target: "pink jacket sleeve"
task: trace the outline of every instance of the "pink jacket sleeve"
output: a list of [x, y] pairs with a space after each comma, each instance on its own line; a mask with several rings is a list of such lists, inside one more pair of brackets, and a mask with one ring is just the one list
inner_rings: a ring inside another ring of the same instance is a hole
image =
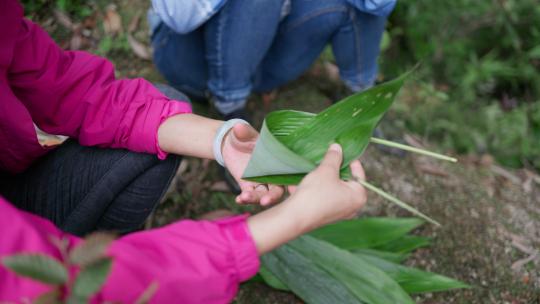
[[142, 79], [120, 80], [115, 79], [114, 68], [110, 62], [100, 57], [85, 52], [75, 51], [65, 51], [59, 48], [46, 32], [29, 20], [22, 19], [14, 48], [13, 57], [8, 72], [8, 81], [14, 93], [25, 105], [37, 126], [46, 132], [78, 138], [81, 144], [125, 148], [135, 151], [157, 154], [162, 158], [166, 156], [158, 147], [156, 138], [159, 125], [166, 118], [175, 114], [191, 112], [191, 106], [185, 102], [171, 101], [148, 82]]
[[[109, 255], [113, 257], [113, 265], [112, 270], [102, 291], [93, 298], [93, 302], [116, 301], [124, 303], [131, 303], [153, 282], [157, 282], [159, 289], [152, 299], [152, 303], [226, 303], [232, 300], [237, 291], [239, 283], [253, 276], [258, 271], [259, 261], [255, 245], [248, 230], [244, 215], [219, 221], [182, 221], [157, 229], [135, 233], [120, 238], [113, 242], [109, 249]], [[18, 210], [0, 197], [0, 222], [10, 224], [0, 226], [0, 258], [12, 254], [26, 252], [38, 252], [59, 258], [59, 253], [49, 241], [49, 236], [68, 237], [72, 247], [81, 242], [78, 238], [64, 234], [46, 220]], [[23, 298], [31, 299], [48, 290], [46, 285], [16, 275], [11, 271], [0, 265], [0, 302], [9, 301], [22, 302]]]

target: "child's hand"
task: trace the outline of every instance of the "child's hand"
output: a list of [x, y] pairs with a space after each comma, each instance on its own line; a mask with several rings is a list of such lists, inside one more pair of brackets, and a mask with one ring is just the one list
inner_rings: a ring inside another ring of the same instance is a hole
[[[303, 221], [302, 226], [305, 233], [318, 227], [340, 220], [354, 217], [363, 206], [367, 199], [365, 189], [358, 182], [352, 181], [342, 181], [339, 176], [339, 172], [342, 160], [342, 148], [337, 144], [333, 144], [328, 151], [318, 168], [306, 176], [296, 190], [291, 198], [287, 202], [297, 215], [298, 220]], [[352, 171], [353, 176], [361, 180], [365, 180], [365, 176], [361, 163], [357, 160], [352, 162], [350, 166]]]
[[259, 135], [257, 131], [250, 126], [238, 122], [226, 136], [223, 142], [222, 152], [226, 167], [235, 178], [239, 184], [242, 191], [236, 198], [236, 202], [241, 203], [259, 203], [262, 205], [269, 205], [275, 203], [280, 199], [284, 192], [283, 187], [272, 185], [268, 185], [242, 180], [241, 177], [249, 161], [257, 139]]

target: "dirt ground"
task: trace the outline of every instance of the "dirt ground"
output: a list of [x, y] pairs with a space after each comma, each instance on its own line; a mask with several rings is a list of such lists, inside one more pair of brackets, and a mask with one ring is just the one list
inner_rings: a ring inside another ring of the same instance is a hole
[[[408, 260], [407, 264], [459, 279], [473, 286], [471, 289], [423, 295], [416, 299], [420, 303], [540, 303], [540, 178], [536, 174], [523, 170], [511, 170], [499, 167], [489, 156], [459, 156], [460, 160], [457, 164], [449, 164], [414, 155], [396, 156], [384, 153], [371, 146], [362, 158], [369, 180], [414, 206], [443, 225], [439, 228], [426, 224], [415, 233], [433, 238], [432, 246], [418, 251]], [[236, 205], [220, 176], [215, 163], [187, 158], [182, 162], [177, 178], [173, 183], [167, 197], [147, 223], [147, 227], [161, 226], [181, 218], [197, 218], [212, 210], [224, 209], [236, 212], [257, 212], [258, 207]], [[328, 106], [342, 87], [332, 79], [332, 73], [320, 61], [309, 73], [280, 90], [269, 106], [265, 106], [260, 96], [254, 95], [247, 104], [253, 115], [256, 126], [261, 123], [266, 112], [279, 109], [293, 109], [316, 112]], [[155, 82], [163, 82], [152, 63], [135, 55], [130, 47], [121, 45], [119, 49], [107, 52], [107, 56], [115, 63], [119, 77], [144, 77]], [[276, 291], [259, 282], [243, 284], [235, 303], [303, 303], [290, 293]], [[125, 31], [136, 14], [144, 16], [132, 35], [142, 43], [148, 45], [147, 28], [144, 18], [147, 1], [115, 1]], [[370, 194], [368, 205], [360, 216], [386, 215], [391, 216], [410, 216], [404, 211], [392, 206], [375, 195]], [[424, 145], [433, 150], [437, 149], [393, 123], [394, 112], [389, 112], [381, 126], [394, 139]], [[64, 29], [55, 17], [40, 21], [59, 43], [73, 42], [72, 33]], [[195, 111], [203, 115], [216, 116], [207, 104], [194, 104]], [[105, 13], [96, 14], [97, 29], [102, 29]], [[90, 43], [85, 49], [96, 52], [101, 46]], [[404, 95], [414, 96], [415, 91], [406, 85]], [[105, 10], [105, 4], [100, 9]]]

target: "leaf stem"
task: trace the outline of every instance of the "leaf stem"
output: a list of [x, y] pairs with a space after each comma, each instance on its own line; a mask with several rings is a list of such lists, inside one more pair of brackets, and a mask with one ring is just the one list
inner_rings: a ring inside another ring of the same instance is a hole
[[379, 138], [372, 137], [370, 140], [373, 143], [384, 145], [404, 150], [412, 152], [429, 156], [435, 158], [452, 162], [457, 162], [457, 159], [455, 158], [440, 154], [422, 149], [390, 141]]
[[404, 209], [405, 209], [416, 215], [437, 226], [441, 226], [441, 224], [427, 216], [411, 206], [403, 202], [397, 198], [391, 195], [369, 183], [365, 181], [355, 178], [356, 181], [369, 190], [374, 192], [392, 202]]

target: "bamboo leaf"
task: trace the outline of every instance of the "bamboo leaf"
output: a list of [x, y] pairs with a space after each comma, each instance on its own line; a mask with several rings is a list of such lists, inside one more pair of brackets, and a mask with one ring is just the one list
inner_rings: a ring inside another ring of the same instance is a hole
[[368, 254], [357, 252], [356, 254], [362, 257], [364, 260], [382, 270], [397, 282], [406, 292], [411, 294], [415, 293], [434, 292], [462, 288], [470, 288], [467, 284], [461, 282], [444, 276], [397, 264]]
[[87, 300], [91, 296], [97, 292], [98, 292], [105, 282], [109, 273], [111, 269], [112, 263], [112, 258], [105, 258], [101, 260], [87, 266], [81, 270], [77, 277], [73, 286], [73, 296], [79, 299]]
[[399, 218], [374, 217], [368, 218], [340, 221], [340, 222], [325, 226], [310, 233], [310, 235], [330, 243], [347, 250], [361, 248], [373, 248], [384, 245], [405, 235], [422, 224], [422, 220], [415, 218]]
[[309, 236], [305, 236], [289, 243], [289, 246], [305, 257], [311, 260], [319, 267], [342, 284], [361, 301], [370, 304], [401, 303], [414, 303], [407, 293], [391, 278], [382, 271], [368, 262], [363, 258], [325, 242]]
[[[270, 113], [263, 122], [259, 137], [247, 166], [243, 174], [242, 179], [258, 182], [285, 185], [298, 184], [306, 174], [316, 168], [324, 156], [329, 145], [335, 142], [339, 143], [343, 148], [343, 157], [341, 178], [347, 179], [351, 178], [348, 166], [351, 161], [358, 158], [366, 148], [371, 139], [371, 135], [377, 124], [393, 102], [408, 75], [404, 74], [399, 78], [348, 97], [342, 100], [318, 114], [296, 111], [283, 110]], [[366, 182], [358, 181], [366, 187], [401, 207], [434, 224], [440, 225], [435, 221], [409, 205]], [[378, 141], [383, 144], [389, 144], [445, 159], [451, 159], [435, 153], [382, 140]]]
[[343, 303], [343, 304], [354, 303], [360, 303], [356, 296], [340, 281], [327, 273], [315, 263], [302, 254], [292, 248], [288, 243], [268, 253], [261, 257], [262, 264], [267, 269], [299, 297], [307, 303], [312, 304]]
[[37, 254], [21, 254], [5, 257], [2, 260], [2, 264], [19, 275], [33, 279], [47, 284], [56, 285], [63, 284], [67, 281], [68, 275], [66, 268], [57, 260], [49, 256]]
[[259, 270], [259, 274], [262, 278], [266, 284], [275, 289], [286, 291], [290, 291], [290, 290], [285, 283], [284, 283], [270, 271], [264, 266], [261, 266]]
[[406, 235], [382, 245], [375, 246], [374, 249], [379, 250], [397, 253], [404, 254], [409, 253], [416, 249], [423, 247], [426, 247], [430, 245], [430, 238], [418, 236], [410, 235]]
[[388, 261], [396, 263], [400, 263], [407, 259], [409, 255], [410, 254], [403, 253], [399, 253], [391, 252], [365, 248], [366, 249], [357, 249], [351, 252], [356, 253], [360, 253], [362, 254], [374, 256]]
[[[273, 175], [305, 174], [314, 169], [324, 156], [329, 145], [334, 142], [340, 143], [344, 150], [344, 159], [342, 168], [346, 168], [351, 161], [359, 157], [368, 145], [371, 134], [378, 122], [393, 102], [408, 74], [406, 74], [397, 79], [350, 96], [317, 114], [295, 111], [276, 111], [269, 114], [263, 123], [259, 138], [249, 163], [243, 175], [244, 179], [259, 181], [258, 177]], [[292, 179], [284, 179], [282, 183], [300, 180], [296, 177]]]

